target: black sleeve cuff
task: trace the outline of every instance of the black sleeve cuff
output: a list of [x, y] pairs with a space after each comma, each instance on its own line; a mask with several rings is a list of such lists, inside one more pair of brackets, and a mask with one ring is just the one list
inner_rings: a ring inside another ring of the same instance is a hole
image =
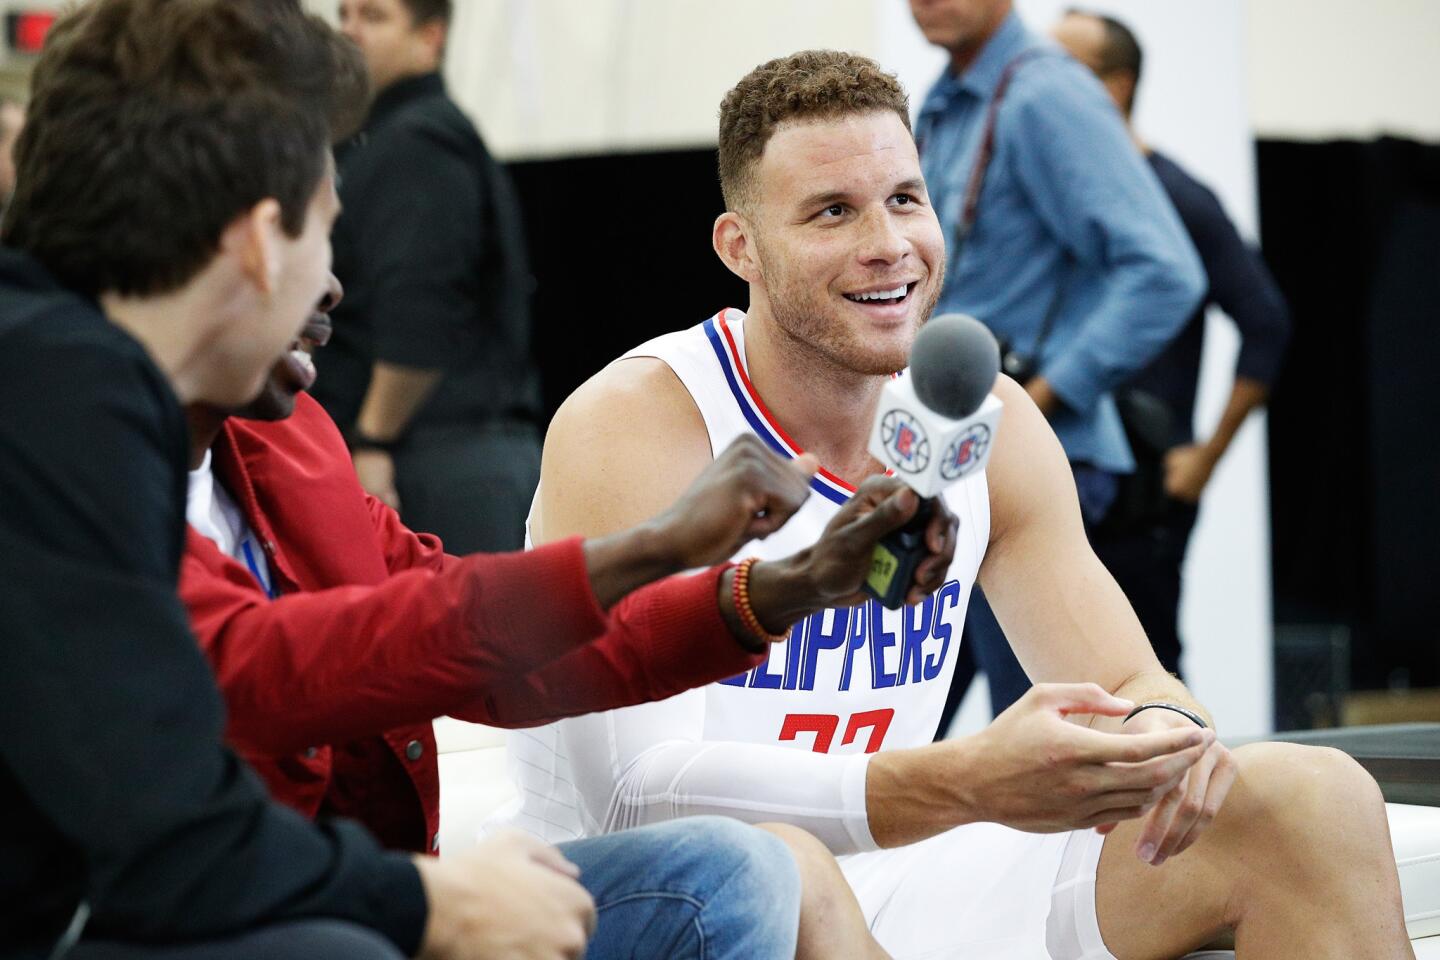
[[373, 921], [368, 925], [391, 941], [406, 956], [414, 956], [419, 953], [428, 917], [428, 906], [419, 872], [409, 856], [388, 852], [378, 866], [372, 893]]

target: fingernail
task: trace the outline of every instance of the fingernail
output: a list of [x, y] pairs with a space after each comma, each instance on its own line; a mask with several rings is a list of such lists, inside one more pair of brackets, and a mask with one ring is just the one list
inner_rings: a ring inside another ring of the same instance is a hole
[[1157, 852], [1156, 844], [1147, 842], [1141, 845], [1138, 850], [1138, 858], [1145, 862], [1151, 863]]
[[1168, 858], [1164, 856], [1157, 856], [1152, 862], [1152, 866], [1156, 867], [1160, 867]]

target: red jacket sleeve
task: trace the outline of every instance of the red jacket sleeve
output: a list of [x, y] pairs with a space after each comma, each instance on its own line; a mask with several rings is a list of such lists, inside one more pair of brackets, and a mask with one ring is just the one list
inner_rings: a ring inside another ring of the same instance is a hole
[[447, 563], [458, 562], [459, 558], [445, 554], [440, 538], [432, 534], [414, 532], [404, 525], [396, 511], [367, 492], [365, 498], [376, 540], [383, 552], [387, 569], [392, 574], [414, 569], [427, 569], [437, 573], [442, 571]]
[[[484, 691], [456, 716], [499, 727], [532, 726], [571, 716], [668, 698], [685, 690], [740, 673], [764, 660], [741, 649], [720, 614], [716, 598], [724, 565], [693, 576], [678, 576], [632, 592], [612, 609], [604, 634], [597, 640], [522, 676], [513, 677]], [[446, 554], [438, 537], [412, 532], [393, 509], [367, 493], [367, 504], [375, 534], [391, 574], [417, 568], [439, 571], [460, 559]]]
[[269, 601], [247, 570], [193, 530], [189, 530], [179, 589], [198, 639], [211, 664], [229, 707], [229, 734], [234, 742], [266, 752], [288, 753], [316, 743], [343, 741], [460, 709], [478, 695], [594, 640], [606, 630], [609, 622], [592, 594], [579, 538], [522, 553], [451, 558], [440, 573], [421, 568], [394, 575], [378, 586], [350, 586], [290, 594]]
[[482, 693], [470, 706], [455, 714], [462, 719], [506, 728], [536, 725], [571, 716], [663, 699], [692, 688], [733, 676], [764, 661], [766, 654], [752, 654], [742, 648], [719, 613], [718, 582], [726, 567], [716, 567], [697, 575], [671, 577], [635, 591], [613, 607], [605, 633], [595, 641], [551, 663]]

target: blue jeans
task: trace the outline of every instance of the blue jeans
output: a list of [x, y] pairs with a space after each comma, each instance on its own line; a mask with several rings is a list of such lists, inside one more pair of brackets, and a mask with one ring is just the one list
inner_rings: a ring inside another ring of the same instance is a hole
[[[586, 954], [587, 960], [770, 960], [795, 956], [800, 892], [799, 873], [786, 847], [772, 835], [723, 817], [696, 817], [560, 845], [565, 855], [581, 868], [581, 881], [597, 903], [597, 926]], [[351, 924], [324, 920], [284, 922], [215, 942], [168, 946], [83, 941], [66, 956], [69, 960], [402, 960], [401, 954], [379, 935]]]
[[697, 817], [561, 844], [559, 849], [581, 869], [580, 880], [596, 901], [598, 923], [586, 955], [587, 960], [640, 960], [670, 958], [677, 960], [765, 960], [795, 956], [800, 894], [799, 873], [786, 847], [772, 835], [723, 817]]

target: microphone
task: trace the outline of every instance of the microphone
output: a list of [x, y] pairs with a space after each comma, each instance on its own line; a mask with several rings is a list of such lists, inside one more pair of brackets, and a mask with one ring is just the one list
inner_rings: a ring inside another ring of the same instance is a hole
[[1000, 366], [999, 348], [993, 334], [977, 320], [963, 314], [946, 314], [924, 324], [912, 346], [909, 368], [884, 386], [871, 435], [869, 451], [922, 498], [915, 517], [876, 544], [864, 589], [889, 609], [901, 607], [917, 566], [927, 552], [923, 536], [933, 511], [933, 498], [953, 483], [983, 468], [988, 459], [1003, 404], [991, 394]]

